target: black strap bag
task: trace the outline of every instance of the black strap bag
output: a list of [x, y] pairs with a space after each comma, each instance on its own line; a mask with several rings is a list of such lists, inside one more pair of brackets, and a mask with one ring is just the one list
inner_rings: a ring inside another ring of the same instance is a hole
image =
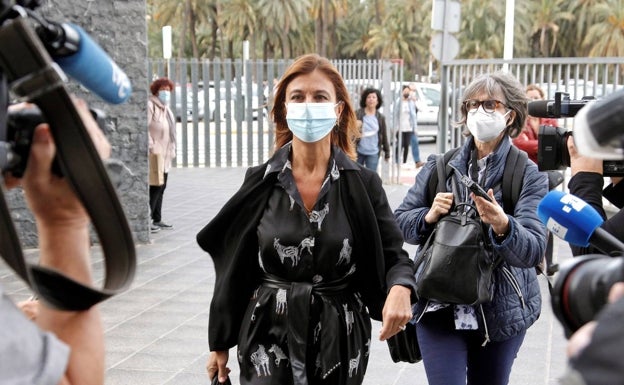
[[[455, 205], [454, 209], [447, 215], [441, 218], [426, 242], [416, 257], [415, 265], [418, 296], [443, 303], [476, 305], [491, 301], [493, 293], [494, 270], [499, 262], [493, 251], [488, 234], [488, 227], [482, 223], [475, 206], [467, 202], [463, 202]], [[457, 176], [453, 173], [451, 177], [455, 202], [461, 201], [457, 192]], [[438, 164], [443, 163], [438, 158]]]

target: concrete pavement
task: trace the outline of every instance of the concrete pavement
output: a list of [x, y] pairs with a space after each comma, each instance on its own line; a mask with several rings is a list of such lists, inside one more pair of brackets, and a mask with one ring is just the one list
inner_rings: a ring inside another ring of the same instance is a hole
[[[137, 245], [138, 265], [136, 279], [128, 291], [104, 303], [101, 307], [106, 336], [106, 385], [196, 385], [209, 383], [204, 368], [208, 354], [207, 331], [209, 304], [213, 289], [214, 271], [211, 260], [196, 244], [195, 235], [216, 213], [242, 182], [245, 168], [180, 168], [171, 170], [163, 205], [163, 219], [175, 225], [172, 230], [164, 230], [152, 235], [152, 244]], [[541, 317], [529, 330], [513, 369], [510, 385], [538, 384], [554, 385], [565, 368], [565, 340], [561, 327], [552, 314], [546, 280], [540, 277], [544, 303]], [[380, 327], [379, 322], [374, 322], [371, 356], [364, 385], [427, 385], [423, 364], [395, 364], [390, 360], [386, 343], [375, 339]], [[0, 266], [0, 283], [15, 300], [26, 299], [30, 293], [2, 262]], [[385, 184], [392, 209], [402, 201], [416, 170], [402, 170], [401, 184]], [[555, 244], [555, 259], [560, 261], [571, 256], [568, 245], [556, 239]], [[102, 276], [101, 254], [98, 247], [93, 247], [95, 276]], [[238, 384], [238, 368], [232, 348], [230, 358], [233, 383]], [[413, 255], [414, 247], [406, 244], [406, 249]], [[29, 258], [34, 258], [36, 251], [28, 251]]]

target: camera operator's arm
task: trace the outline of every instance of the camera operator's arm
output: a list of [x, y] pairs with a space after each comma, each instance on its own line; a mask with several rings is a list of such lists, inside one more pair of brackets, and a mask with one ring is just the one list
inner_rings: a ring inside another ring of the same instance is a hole
[[[49, 128], [45, 123], [36, 127], [27, 168], [22, 181], [27, 201], [36, 219], [40, 248], [40, 264], [55, 269], [76, 280], [91, 285], [89, 225], [89, 217], [67, 182], [65, 178], [59, 178], [51, 173], [51, 165], [56, 150]], [[88, 310], [71, 312], [55, 310], [49, 307], [42, 301], [36, 321], [41, 328], [52, 332], [70, 347], [70, 356], [61, 384], [102, 384], [104, 376], [104, 353], [103, 332], [98, 308], [95, 306]], [[110, 153], [110, 146], [83, 102], [76, 101], [77, 108], [100, 155], [107, 158]]]
[[561, 379], [561, 383], [565, 385], [572, 385], [613, 384], [620, 383], [624, 375], [624, 367], [621, 363], [621, 357], [624, 350], [623, 346], [624, 340], [624, 324], [621, 320], [624, 316], [624, 283], [617, 283], [611, 289], [609, 295], [609, 305], [605, 306], [598, 316], [596, 320], [588, 323], [574, 333], [569, 340], [567, 352], [570, 359], [570, 367]]
[[[570, 155], [570, 164], [572, 176], [568, 184], [570, 193], [582, 199], [596, 209], [603, 219], [607, 218], [602, 203], [602, 188], [604, 184], [602, 160], [586, 157], [579, 154], [574, 144], [573, 138], [571, 135], [567, 141], [568, 150]], [[573, 255], [579, 255], [591, 253], [592, 248], [586, 248], [570, 245]]]

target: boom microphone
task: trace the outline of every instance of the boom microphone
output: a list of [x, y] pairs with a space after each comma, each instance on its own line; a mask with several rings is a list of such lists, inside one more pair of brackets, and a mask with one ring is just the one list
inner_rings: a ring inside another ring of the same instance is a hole
[[66, 73], [106, 101], [112, 104], [119, 104], [125, 102], [132, 92], [131, 84], [127, 76], [96, 42], [79, 26], [67, 23], [60, 24], [49, 22], [37, 29], [38, 34], [53, 58]]
[[602, 218], [596, 210], [583, 200], [571, 194], [567, 194], [557, 190], [553, 190], [548, 193], [538, 205], [537, 213], [540, 219], [552, 233], [569, 243], [578, 246], [587, 247], [591, 244], [605, 254], [614, 255], [621, 255], [624, 251], [624, 243], [600, 227], [603, 222]]

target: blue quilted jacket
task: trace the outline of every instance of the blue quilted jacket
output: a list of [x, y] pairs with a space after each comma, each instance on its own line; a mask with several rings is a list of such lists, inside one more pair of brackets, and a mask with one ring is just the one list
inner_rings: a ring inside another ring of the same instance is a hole
[[[546, 229], [537, 216], [537, 206], [548, 190], [547, 175], [539, 172], [536, 164], [527, 160], [521, 193], [515, 207], [513, 216], [509, 216], [510, 230], [507, 237], [500, 243], [496, 242], [491, 228], [489, 233], [494, 250], [504, 260], [495, 271], [495, 289], [493, 301], [482, 305], [482, 309], [477, 309], [479, 324], [486, 340], [501, 341], [513, 337], [533, 324], [540, 314], [541, 308], [541, 295], [535, 268], [540, 262], [544, 254], [546, 242]], [[430, 208], [428, 197], [428, 183], [431, 173], [436, 172], [435, 155], [428, 158], [427, 164], [417, 175], [415, 183], [408, 192], [402, 203], [394, 213], [407, 243], [423, 245], [435, 226], [426, 224], [424, 218]], [[503, 206], [501, 187], [506, 157], [511, 146], [511, 140], [506, 138], [489, 157], [485, 172], [486, 178], [482, 186], [487, 190], [492, 188], [499, 205]], [[471, 150], [474, 145], [470, 137], [449, 163], [467, 176]], [[416, 314], [418, 318], [425, 309], [427, 300], [421, 298], [416, 307]], [[460, 189], [459, 193], [462, 199], [467, 197], [468, 189]], [[447, 179], [447, 191], [451, 191], [450, 179]]]

